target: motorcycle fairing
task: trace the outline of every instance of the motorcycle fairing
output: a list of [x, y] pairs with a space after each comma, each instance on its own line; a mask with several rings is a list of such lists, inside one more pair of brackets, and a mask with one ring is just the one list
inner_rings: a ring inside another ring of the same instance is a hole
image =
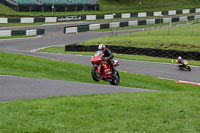
[[[109, 64], [107, 62], [105, 62], [102, 65], [103, 68], [102, 71], [103, 71], [103, 79], [111, 78], [112, 77], [112, 70]], [[104, 70], [104, 71], [103, 71]]]

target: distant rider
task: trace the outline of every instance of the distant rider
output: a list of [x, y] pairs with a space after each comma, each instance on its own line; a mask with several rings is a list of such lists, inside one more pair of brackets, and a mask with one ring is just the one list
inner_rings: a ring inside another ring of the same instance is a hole
[[182, 65], [183, 64], [183, 60], [184, 60], [180, 55], [177, 59], [177, 61], [178, 65]]
[[100, 44], [98, 47], [98, 49], [102, 51], [104, 54], [104, 56], [103, 56], [105, 60], [107, 60], [112, 69], [113, 74], [114, 73], [115, 69], [113, 65], [114, 60], [113, 62], [113, 60], [114, 56], [111, 51], [107, 48], [106, 47], [104, 44]]

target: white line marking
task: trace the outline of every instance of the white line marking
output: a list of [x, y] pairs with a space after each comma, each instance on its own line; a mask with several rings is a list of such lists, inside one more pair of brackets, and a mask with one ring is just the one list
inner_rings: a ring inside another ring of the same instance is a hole
[[195, 82], [191, 82], [187, 81], [178, 80], [177, 83], [184, 83], [189, 84], [196, 85], [200, 86], [200, 83]]
[[[64, 46], [62, 45], [50, 45], [52, 46], [48, 46], [35, 49], [29, 51], [32, 52], [36, 52], [42, 49], [48, 48], [51, 47], [60, 46]], [[48, 53], [47, 51], [46, 53]]]
[[42, 36], [38, 35], [40, 36], [33, 37], [29, 37], [21, 38], [17, 38], [5, 39], [0, 39], [0, 41], [5, 41], [14, 40], [18, 40], [31, 39], [40, 38]]
[[189, 81], [177, 80], [181, 82], [191, 83], [200, 84], [200, 83], [196, 82], [191, 82]]
[[0, 75], [1, 77], [6, 76], [11, 76], [9, 75]]

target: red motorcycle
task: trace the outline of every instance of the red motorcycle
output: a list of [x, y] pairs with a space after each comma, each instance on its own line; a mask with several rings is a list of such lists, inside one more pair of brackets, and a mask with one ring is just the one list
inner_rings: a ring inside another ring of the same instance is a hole
[[[116, 85], [118, 86], [120, 81], [120, 77], [118, 72], [115, 70], [113, 74], [112, 69], [111, 67], [105, 58], [103, 58], [103, 54], [104, 55], [102, 51], [97, 51], [93, 57], [92, 56], [91, 62], [93, 65], [91, 72], [92, 77], [94, 81], [99, 82], [97, 81], [104, 80], [110, 82], [111, 85]], [[113, 62], [114, 67], [118, 66], [119, 64], [118, 60], [114, 60], [114, 64]]]

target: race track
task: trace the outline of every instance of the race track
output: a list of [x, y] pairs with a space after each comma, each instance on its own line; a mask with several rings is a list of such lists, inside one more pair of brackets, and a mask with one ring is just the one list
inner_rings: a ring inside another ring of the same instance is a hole
[[[144, 89], [141, 90], [136, 88], [119, 87], [115, 87], [108, 85], [104, 85], [88, 84], [84, 83], [83, 87], [80, 83], [61, 81], [56, 81], [37, 79], [19, 77], [5, 76], [0, 76], [0, 82], [1, 80], [0, 89], [0, 101], [4, 101], [8, 100], [19, 99], [35, 98], [44, 97], [66, 95], [88, 94], [105, 93], [130, 92], [140, 91], [144, 91]], [[54, 26], [46, 26], [46, 34], [41, 37], [37, 38], [31, 38], [8, 40], [0, 40], [0, 51], [5, 51], [15, 53], [23, 54], [40, 57], [58, 60], [62, 61], [71, 62], [79, 64], [90, 65], [90, 56], [82, 56], [65, 54], [43, 53], [32, 52], [33, 50], [45, 47], [57, 45], [63, 45], [68, 44], [77, 43], [99, 37], [110, 34], [107, 32], [103, 33], [99, 32], [88, 32], [77, 34], [63, 34], [63, 32], [59, 30], [55, 30], [67, 25], [58, 25], [57, 29], [55, 24]], [[117, 70], [133, 73], [148, 75], [165, 78], [195, 82], [200, 82], [200, 67], [192, 67], [192, 72], [182, 71], [178, 70], [175, 65], [171, 64], [155, 63], [138, 61], [120, 60], [120, 65]], [[60, 85], [59, 90], [61, 91], [54, 91], [56, 85]], [[15, 89], [19, 91], [19, 93], [13, 93]], [[45, 82], [53, 83], [50, 85]], [[10, 96], [6, 99], [5, 95]], [[104, 88], [100, 91], [99, 88]], [[30, 84], [30, 86], [27, 85]]]

